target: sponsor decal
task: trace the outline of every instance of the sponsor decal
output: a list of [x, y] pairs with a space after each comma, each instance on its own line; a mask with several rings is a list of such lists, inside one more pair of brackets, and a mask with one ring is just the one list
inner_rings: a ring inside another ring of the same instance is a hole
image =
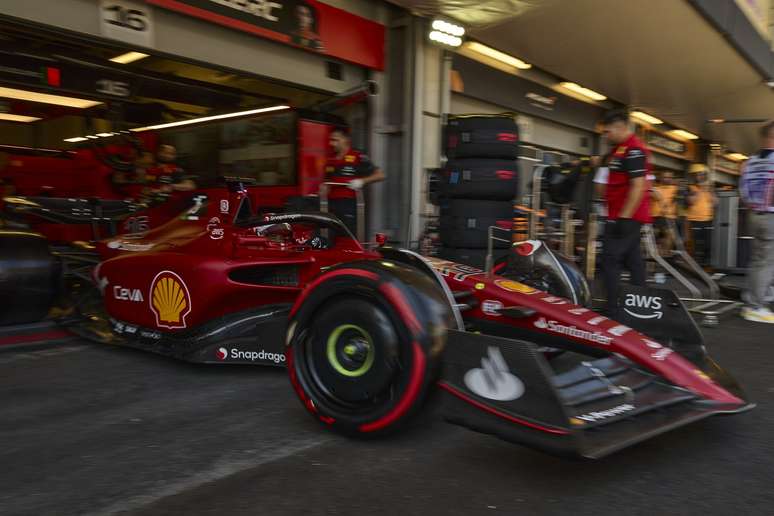
[[212, 217], [209, 221], [206, 228], [209, 234], [211, 239], [215, 240], [219, 240], [223, 238], [225, 232], [224, 228], [220, 227], [221, 222], [218, 217]]
[[140, 233], [147, 232], [150, 228], [150, 223], [149, 216], [144, 216], [129, 217], [124, 223], [124, 228], [125, 232], [130, 233]]
[[495, 280], [495, 284], [499, 287], [507, 291], [520, 293], [527, 294], [533, 294], [537, 292], [537, 289], [521, 283], [511, 280], [497, 279], [499, 280]]
[[576, 338], [589, 341], [597, 344], [608, 345], [612, 342], [612, 338], [604, 335], [598, 332], [592, 332], [580, 329], [574, 326], [567, 326], [553, 320], [547, 320], [543, 317], [540, 318], [534, 322], [534, 326], [540, 329], [547, 330], [551, 332]]
[[633, 404], [628, 403], [626, 404], [619, 405], [609, 409], [600, 411], [596, 411], [576, 416], [571, 419], [571, 423], [575, 425], [583, 425], [587, 423], [591, 423], [604, 420], [613, 417], [626, 413], [635, 409]]
[[611, 328], [606, 331], [611, 334], [617, 336], [621, 336], [630, 331], [631, 331], [631, 328], [627, 326], [623, 325], [618, 325], [616, 326]]
[[597, 316], [586, 322], [591, 325], [596, 326], [609, 319], [606, 318], [608, 317], [601, 316]]
[[134, 288], [134, 289], [122, 287], [116, 284], [113, 288], [113, 297], [118, 300], [124, 301], [139, 302], [145, 301], [140, 290], [141, 289]]
[[[663, 316], [662, 306], [663, 308], [663, 299], [659, 296], [652, 296], [631, 294], [627, 294], [624, 303], [624, 311], [631, 316], [640, 319], [661, 319]], [[645, 310], [653, 310], [649, 313], [642, 313], [643, 308]]]
[[485, 289], [485, 284], [480, 282], [475, 284], [475, 289], [477, 290], [481, 290]]
[[546, 302], [550, 304], [560, 305], [567, 304], [568, 304], [568, 301], [564, 299], [558, 297], [552, 296], [542, 297], [541, 299]]
[[508, 170], [497, 170], [495, 173], [498, 179], [503, 180], [509, 180], [514, 178], [515, 174], [515, 172]]
[[457, 281], [463, 281], [469, 277], [485, 272], [474, 267], [447, 261], [430, 258], [426, 259], [434, 269], [440, 274], [445, 277], [449, 277]]
[[486, 357], [482, 358], [480, 368], [475, 368], [467, 371], [464, 377], [464, 382], [470, 391], [484, 398], [500, 401], [513, 401], [523, 396], [525, 389], [523, 382], [516, 376], [511, 373], [499, 348], [489, 346]]
[[216, 355], [219, 360], [226, 360], [227, 358], [233, 360], [241, 360], [253, 362], [258, 361], [272, 362], [276, 364], [284, 363], [286, 359], [284, 353], [277, 353], [267, 352], [263, 349], [259, 351], [243, 351], [236, 348], [228, 349], [221, 347], [216, 350]]
[[180, 276], [173, 272], [166, 270], [157, 274], [151, 283], [150, 290], [150, 307], [156, 317], [156, 324], [160, 327], [172, 329], [186, 328], [186, 316], [191, 312], [191, 298], [187, 286]]
[[230, 210], [229, 201], [225, 199], [221, 199], [219, 203], [220, 213], [223, 214], [228, 214]]
[[538, 240], [529, 240], [525, 241], [519, 242], [512, 244], [518, 254], [522, 256], [530, 256], [542, 246], [542, 242]]
[[643, 338], [643, 342], [650, 348], [656, 350], [655, 352], [652, 352], [650, 356], [654, 359], [658, 361], [664, 361], [667, 357], [673, 353], [673, 350], [660, 344], [659, 343], [649, 339]]
[[140, 337], [148, 339], [156, 340], [160, 340], [162, 336], [159, 332], [156, 332], [144, 330], [140, 332]]
[[590, 311], [589, 309], [585, 308], [576, 308], [568, 310], [569, 313], [575, 315], [581, 315]]
[[481, 309], [485, 314], [495, 316], [500, 316], [499, 310], [504, 307], [503, 303], [497, 300], [484, 300], [481, 305]]
[[122, 250], [132, 252], [142, 252], [147, 251], [153, 248], [155, 244], [151, 243], [143, 244], [137, 244], [120, 240], [113, 240], [106, 243], [107, 247], [111, 249]]

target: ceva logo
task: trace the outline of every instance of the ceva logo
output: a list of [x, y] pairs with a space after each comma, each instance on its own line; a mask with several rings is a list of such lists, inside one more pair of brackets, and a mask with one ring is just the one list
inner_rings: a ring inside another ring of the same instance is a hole
[[[663, 316], [662, 306], [663, 308], [663, 299], [659, 296], [652, 296], [631, 294], [627, 294], [624, 303], [624, 311], [633, 317], [641, 319], [661, 319]], [[637, 313], [643, 309], [653, 311], [650, 313]]]

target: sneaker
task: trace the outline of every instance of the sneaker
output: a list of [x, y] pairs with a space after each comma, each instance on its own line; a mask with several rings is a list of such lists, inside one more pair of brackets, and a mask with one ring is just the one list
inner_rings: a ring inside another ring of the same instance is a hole
[[772, 323], [774, 324], [774, 314], [767, 308], [759, 308], [743, 307], [741, 312], [741, 316], [746, 320], [755, 322]]

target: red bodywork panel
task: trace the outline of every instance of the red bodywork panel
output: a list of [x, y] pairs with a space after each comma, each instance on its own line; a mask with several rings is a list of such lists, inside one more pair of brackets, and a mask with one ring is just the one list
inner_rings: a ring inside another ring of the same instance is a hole
[[[120, 237], [100, 243], [98, 249], [105, 259], [95, 271], [95, 279], [101, 286], [107, 311], [114, 319], [162, 332], [175, 332], [198, 326], [221, 316], [256, 307], [277, 304], [292, 304], [323, 270], [336, 264], [362, 260], [382, 259], [380, 253], [364, 250], [353, 238], [339, 238], [327, 249], [313, 249], [298, 240], [294, 228], [291, 239], [269, 243], [256, 240], [258, 220], [245, 224], [233, 224], [247, 196], [245, 191], [229, 193], [220, 189], [194, 215], [194, 210], [146, 234]], [[690, 390], [706, 399], [726, 404], [745, 403], [716, 383], [689, 361], [667, 347], [634, 330], [568, 301], [494, 274], [489, 277], [480, 269], [427, 257], [427, 262], [442, 276], [450, 290], [471, 292], [478, 301], [477, 306], [463, 313], [466, 320], [491, 322], [513, 327], [515, 339], [531, 332], [565, 339], [584, 346], [622, 355], [677, 385]], [[240, 269], [271, 271], [279, 269], [292, 272], [292, 281], [282, 284], [264, 279], [247, 281], [238, 277]], [[520, 307], [535, 310], [535, 315], [512, 317], [497, 312], [504, 307]], [[290, 222], [295, 215], [285, 215]]]

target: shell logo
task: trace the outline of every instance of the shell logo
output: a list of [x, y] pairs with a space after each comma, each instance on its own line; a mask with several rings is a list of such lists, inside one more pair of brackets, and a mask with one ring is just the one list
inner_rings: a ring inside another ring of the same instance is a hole
[[191, 312], [191, 298], [187, 286], [180, 276], [171, 271], [162, 271], [156, 275], [151, 284], [149, 297], [150, 301], [150, 307], [156, 317], [156, 326], [171, 329], [186, 328], [185, 318]]
[[527, 294], [534, 294], [538, 290], [522, 283], [510, 280], [497, 279], [499, 280], [495, 280], [495, 284], [499, 287], [507, 291], [520, 293]]

